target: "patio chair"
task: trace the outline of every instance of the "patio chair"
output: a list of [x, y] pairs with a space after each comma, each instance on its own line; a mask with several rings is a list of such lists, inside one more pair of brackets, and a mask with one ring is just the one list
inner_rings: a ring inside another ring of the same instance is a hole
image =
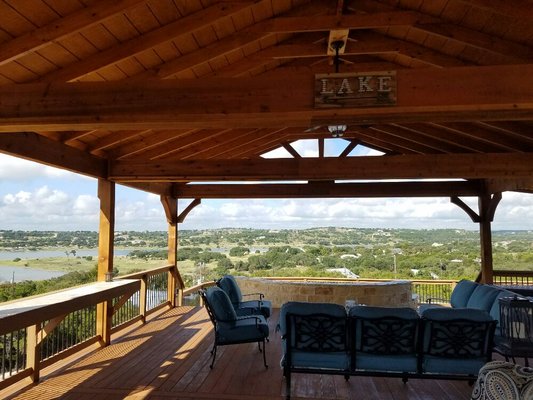
[[237, 316], [228, 295], [221, 289], [217, 287], [212, 287], [205, 290], [201, 290], [199, 293], [204, 302], [209, 316], [214, 326], [215, 335], [213, 349], [211, 350], [212, 360], [210, 367], [212, 370], [215, 360], [218, 346], [247, 343], [258, 342], [259, 351], [263, 353], [263, 359], [265, 368], [269, 368], [266, 361], [266, 344], [269, 334], [269, 329], [268, 324], [264, 316], [260, 315]]
[[[243, 295], [235, 279], [232, 275], [226, 275], [219, 279], [216, 283], [229, 297], [237, 315], [241, 316], [246, 315], [254, 315], [258, 314], [262, 315], [266, 318], [270, 318], [272, 307], [271, 301], [264, 300], [264, 295], [261, 293], [252, 293]], [[256, 300], [243, 301], [243, 296], [257, 296], [260, 297]]]

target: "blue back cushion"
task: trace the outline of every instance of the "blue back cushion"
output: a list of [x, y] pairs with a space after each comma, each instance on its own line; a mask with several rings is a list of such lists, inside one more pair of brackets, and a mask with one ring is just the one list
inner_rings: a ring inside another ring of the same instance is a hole
[[224, 275], [218, 282], [218, 286], [228, 295], [230, 299], [233, 304], [239, 304], [242, 300], [242, 294], [238, 285], [235, 279], [232, 275]]
[[207, 301], [216, 319], [220, 321], [235, 321], [237, 318], [234, 308], [227, 294], [223, 290], [218, 287], [209, 287], [206, 293]]
[[[419, 316], [417, 312], [410, 308], [373, 307], [371, 306], [357, 306], [350, 309], [349, 315], [352, 319], [355, 329], [355, 337], [351, 338], [357, 352], [364, 352], [376, 355], [397, 356], [404, 354], [412, 355], [415, 359], [416, 345], [418, 338], [418, 328]], [[397, 357], [392, 357], [391, 359], [383, 358], [382, 362], [389, 364], [389, 361], [394, 364]], [[361, 364], [356, 368], [362, 368]], [[416, 369], [416, 359], [414, 363]]]
[[452, 293], [450, 302], [453, 308], [462, 308], [466, 307], [468, 301], [471, 295], [477, 286], [479, 286], [478, 284], [472, 281], [466, 280], [460, 280], [457, 284]]
[[474, 290], [468, 301], [466, 305], [467, 308], [472, 308], [484, 310], [488, 312], [490, 311], [494, 301], [500, 292], [501, 290], [494, 287], [490, 285], [478, 285]]
[[448, 321], [460, 319], [483, 322], [487, 321], [491, 321], [492, 319], [487, 311], [476, 309], [458, 309], [446, 308], [439, 308], [427, 309], [422, 313], [422, 317], [429, 320], [442, 321]]

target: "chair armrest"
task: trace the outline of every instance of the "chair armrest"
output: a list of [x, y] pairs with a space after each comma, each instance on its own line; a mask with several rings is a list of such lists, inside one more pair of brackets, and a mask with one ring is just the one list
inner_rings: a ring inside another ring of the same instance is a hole
[[261, 321], [261, 318], [256, 315], [251, 315], [249, 316], [240, 316], [235, 320], [241, 320], [254, 319], [255, 321], [256, 326], [258, 326]]
[[245, 296], [259, 296], [259, 300], [262, 300], [264, 298], [264, 294], [262, 293], [250, 293], [246, 294], [242, 294], [243, 298]]
[[426, 301], [427, 304], [438, 303], [449, 303], [449, 301], [448, 299], [433, 297], [435, 298], [427, 298]]

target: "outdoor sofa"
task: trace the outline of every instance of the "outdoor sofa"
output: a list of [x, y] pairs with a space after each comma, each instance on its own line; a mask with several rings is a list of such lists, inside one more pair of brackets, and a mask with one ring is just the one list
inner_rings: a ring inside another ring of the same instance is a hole
[[496, 322], [486, 311], [475, 309], [432, 308], [419, 313], [413, 309], [363, 306], [356, 306], [349, 309], [337, 304], [290, 302], [283, 305], [280, 311], [279, 329], [282, 336], [282, 366], [287, 385], [287, 398], [290, 398], [291, 373], [306, 373], [343, 375], [347, 380], [351, 375], [394, 376], [402, 378], [405, 382], [410, 378], [431, 378], [476, 380], [480, 368], [491, 359], [492, 340]]
[[[509, 290], [500, 288], [496, 286], [478, 283], [468, 280], [461, 280], [456, 285], [451, 294], [450, 301], [451, 308], [458, 309], [463, 308], [485, 310], [497, 322], [496, 325], [494, 343], [497, 345], [506, 339], [502, 338], [500, 315], [500, 299], [505, 298], [523, 298], [521, 295]], [[433, 308], [441, 308], [445, 306], [434, 302], [434, 299], [430, 299], [429, 303], [423, 304], [419, 307], [419, 312], [423, 313], [426, 310]]]

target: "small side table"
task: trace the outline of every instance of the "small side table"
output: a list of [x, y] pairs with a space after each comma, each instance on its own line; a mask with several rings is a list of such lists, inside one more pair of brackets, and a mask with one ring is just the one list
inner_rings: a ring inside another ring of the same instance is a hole
[[498, 353], [504, 356], [507, 361], [510, 357], [515, 363], [515, 357], [524, 357], [525, 361], [525, 366], [529, 367], [529, 357], [533, 357], [533, 302], [526, 298], [515, 296], [513, 297], [507, 297], [499, 299], [500, 311], [500, 334], [502, 339], [500, 343], [496, 343], [494, 350]]

